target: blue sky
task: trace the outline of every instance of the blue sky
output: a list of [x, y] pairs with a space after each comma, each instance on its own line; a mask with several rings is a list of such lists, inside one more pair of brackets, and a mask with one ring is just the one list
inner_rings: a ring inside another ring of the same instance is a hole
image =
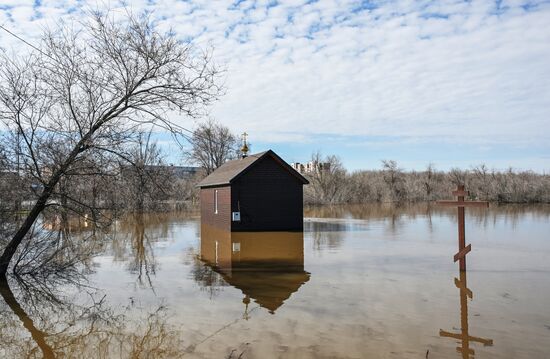
[[[255, 152], [271, 148], [290, 161], [306, 162], [313, 151], [339, 155], [350, 170], [379, 168], [381, 159], [394, 159], [405, 169], [421, 169], [431, 162], [441, 169], [456, 167], [468, 168], [481, 163], [500, 169], [510, 167], [550, 172], [550, 1], [269, 1], [128, 1], [134, 11], [149, 10], [161, 30], [173, 29], [182, 40], [190, 40], [199, 47], [214, 49], [214, 60], [226, 70], [223, 80], [228, 92], [210, 110], [210, 115], [236, 133], [248, 132]], [[0, 0], [0, 24], [28, 40], [38, 43], [41, 29], [62, 19], [83, 17], [83, 10], [97, 7], [98, 2], [63, 0], [24, 1]], [[20, 50], [22, 45], [2, 31], [0, 45], [5, 50]], [[176, 147], [163, 140], [170, 161], [179, 162]], [[196, 122], [174, 115], [173, 120], [190, 129], [196, 126]], [[107, 1], [107, 5], [115, 9], [121, 5], [116, 1]]]

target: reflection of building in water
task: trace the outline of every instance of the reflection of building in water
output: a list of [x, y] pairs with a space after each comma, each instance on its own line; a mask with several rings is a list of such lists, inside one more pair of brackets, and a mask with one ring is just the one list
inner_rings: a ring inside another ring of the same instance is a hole
[[440, 329], [439, 335], [442, 337], [453, 338], [460, 342], [460, 346], [456, 348], [457, 352], [461, 353], [463, 359], [467, 359], [474, 355], [475, 351], [469, 347], [472, 342], [477, 342], [482, 344], [485, 346], [492, 346], [494, 340], [471, 336], [469, 332], [468, 319], [468, 298], [473, 299], [473, 293], [467, 286], [466, 271], [460, 271], [460, 279], [455, 277], [455, 285], [460, 291], [460, 301], [461, 323], [461, 333], [452, 333]]
[[245, 296], [243, 302], [247, 307], [251, 299], [261, 306], [273, 313], [295, 292], [305, 283], [309, 280], [310, 274], [304, 270], [303, 232], [228, 232], [203, 224], [201, 238], [201, 260], [218, 272], [228, 284], [241, 290]]

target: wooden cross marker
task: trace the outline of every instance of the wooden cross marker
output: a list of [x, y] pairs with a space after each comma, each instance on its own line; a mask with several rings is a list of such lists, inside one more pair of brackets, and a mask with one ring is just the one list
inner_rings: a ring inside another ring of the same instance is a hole
[[470, 342], [476, 342], [481, 343], [485, 346], [492, 346], [494, 340], [471, 336], [469, 333], [468, 318], [468, 298], [473, 299], [473, 294], [471, 290], [467, 288], [466, 271], [460, 270], [460, 279], [455, 277], [455, 285], [460, 291], [460, 301], [461, 323], [461, 333], [456, 333], [448, 332], [440, 329], [439, 335], [442, 337], [452, 338], [461, 342], [461, 346], [456, 347], [457, 352], [461, 353], [463, 359], [468, 359], [475, 354], [474, 350], [470, 348]]
[[440, 205], [453, 206], [458, 207], [458, 225], [459, 247], [459, 251], [454, 257], [454, 262], [459, 261], [460, 268], [461, 272], [466, 270], [466, 254], [471, 251], [471, 243], [466, 247], [465, 240], [465, 207], [481, 207], [488, 208], [489, 204], [487, 201], [465, 201], [464, 198], [470, 194], [464, 189], [464, 185], [459, 185], [456, 190], [451, 193], [458, 198], [456, 201], [448, 200], [437, 201], [436, 203]]

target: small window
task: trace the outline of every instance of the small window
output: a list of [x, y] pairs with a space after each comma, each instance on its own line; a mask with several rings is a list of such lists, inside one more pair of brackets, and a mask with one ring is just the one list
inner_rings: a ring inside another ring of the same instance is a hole
[[215, 201], [214, 206], [215, 212], [213, 213], [218, 214], [218, 190], [215, 190], [214, 203]]

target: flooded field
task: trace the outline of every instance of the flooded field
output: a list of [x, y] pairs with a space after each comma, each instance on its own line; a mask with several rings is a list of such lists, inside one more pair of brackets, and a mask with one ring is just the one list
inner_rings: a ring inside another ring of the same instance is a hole
[[457, 251], [456, 210], [423, 205], [400, 207], [373, 205], [306, 208], [304, 233], [223, 233], [211, 228], [201, 228], [200, 218], [194, 213], [173, 213], [124, 218], [114, 223], [97, 255], [87, 263], [84, 275], [78, 278], [52, 277], [44, 280], [21, 281], [11, 277], [9, 284], [0, 284], [0, 358], [358, 358], [550, 358], [550, 206], [506, 206], [466, 210], [466, 242], [472, 244], [467, 273], [460, 273], [452, 258]]

